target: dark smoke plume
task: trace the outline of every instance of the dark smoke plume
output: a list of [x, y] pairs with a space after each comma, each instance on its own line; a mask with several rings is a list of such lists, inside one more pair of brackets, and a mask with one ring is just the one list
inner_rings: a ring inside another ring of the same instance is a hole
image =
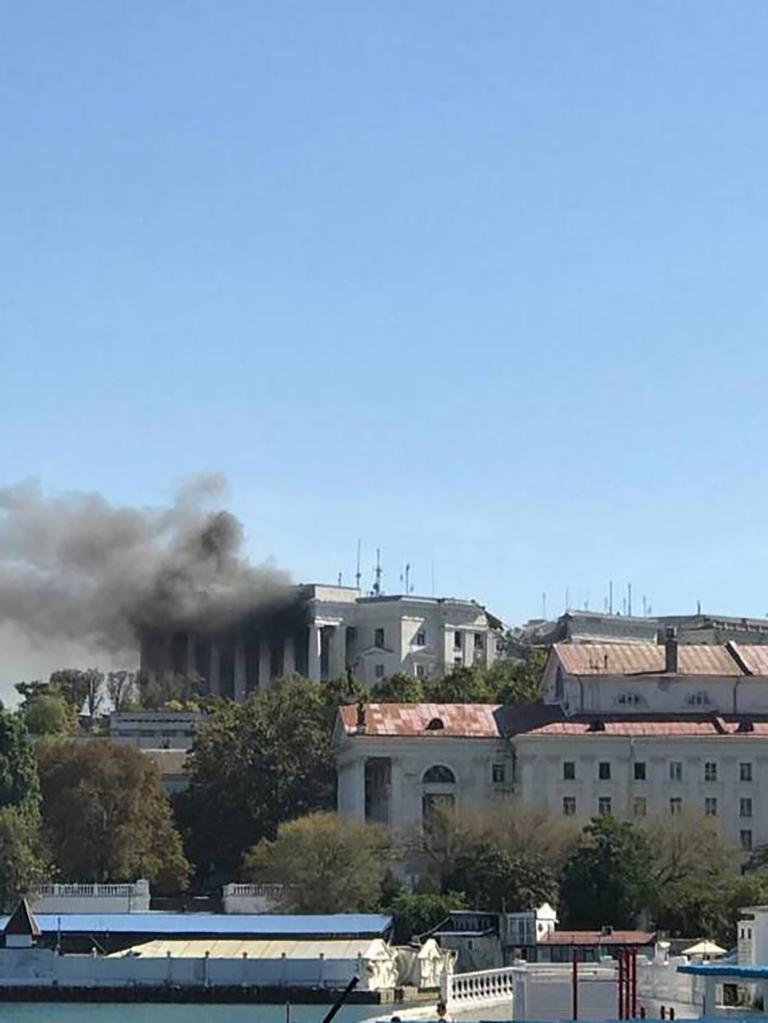
[[97, 493], [70, 493], [54, 497], [44, 496], [38, 483], [25, 483], [0, 490], [0, 626], [18, 629], [35, 645], [50, 648], [58, 642], [75, 641], [90, 650], [114, 656], [135, 655], [137, 634], [143, 627], [220, 629], [244, 615], [268, 614], [293, 602], [289, 576], [267, 564], [253, 566], [244, 555], [241, 523], [225, 510], [210, 511], [211, 501], [221, 498], [225, 481], [216, 475], [195, 478], [182, 488], [169, 508], [141, 508], [113, 505]]

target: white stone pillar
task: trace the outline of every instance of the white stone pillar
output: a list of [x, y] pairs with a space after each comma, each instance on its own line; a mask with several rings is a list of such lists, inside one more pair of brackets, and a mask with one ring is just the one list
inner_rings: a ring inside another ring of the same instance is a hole
[[293, 635], [289, 635], [284, 638], [283, 653], [283, 676], [289, 675], [295, 672], [295, 645]]
[[389, 810], [388, 825], [392, 831], [402, 831], [404, 827], [402, 798], [404, 781], [401, 761], [391, 758], [390, 765]]
[[359, 757], [344, 764], [339, 770], [338, 779], [337, 801], [339, 814], [361, 820], [365, 820], [365, 757], [361, 755]]
[[346, 627], [341, 625], [335, 627], [331, 633], [329, 653], [329, 677], [332, 679], [337, 678], [343, 675], [346, 669]]
[[244, 636], [238, 632], [234, 642], [234, 700], [241, 702], [246, 699], [247, 681], [245, 646]]
[[220, 660], [218, 647], [214, 641], [210, 642], [210, 654], [209, 671], [208, 686], [210, 694], [214, 696], [220, 695]]
[[319, 681], [321, 677], [321, 646], [322, 638], [321, 627], [315, 623], [310, 623], [308, 630], [309, 635], [308, 656], [308, 678], [312, 680]]
[[271, 653], [270, 646], [265, 636], [261, 635], [259, 639], [259, 657], [258, 680], [258, 689], [263, 692], [268, 689], [272, 681], [271, 674]]

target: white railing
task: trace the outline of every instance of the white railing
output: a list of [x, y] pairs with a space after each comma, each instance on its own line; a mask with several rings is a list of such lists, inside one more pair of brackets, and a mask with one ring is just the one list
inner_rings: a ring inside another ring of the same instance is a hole
[[74, 883], [62, 883], [40, 884], [31, 892], [32, 898], [39, 898], [55, 896], [88, 897], [127, 897], [144, 893], [145, 889], [143, 882], [135, 883], [106, 883], [102, 884]]
[[513, 995], [513, 967], [502, 968], [454, 974], [450, 973], [444, 974], [441, 989], [442, 999], [448, 1007], [455, 1007], [473, 1005], [490, 1005], [508, 1002], [511, 1003]]
[[265, 897], [279, 899], [284, 891], [284, 886], [277, 883], [231, 883], [224, 886], [224, 894], [236, 897]]

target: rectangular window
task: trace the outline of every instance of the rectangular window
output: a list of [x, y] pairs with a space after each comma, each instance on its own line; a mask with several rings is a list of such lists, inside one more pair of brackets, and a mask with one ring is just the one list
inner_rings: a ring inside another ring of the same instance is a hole
[[610, 762], [599, 762], [598, 767], [598, 776], [600, 780], [610, 780], [611, 776], [611, 766]]
[[563, 811], [562, 810], [564, 816], [575, 816], [576, 812], [576, 799], [572, 796], [563, 797], [562, 803]]
[[598, 815], [610, 815], [612, 811], [612, 802], [610, 797], [599, 797], [598, 802]]
[[707, 797], [705, 800], [705, 815], [707, 816], [714, 817], [718, 815], [717, 799], [713, 797]]
[[646, 766], [645, 762], [635, 762], [634, 767], [634, 780], [639, 781], [646, 781]]
[[484, 635], [481, 633], [474, 633], [474, 650], [480, 652], [484, 651]]
[[647, 814], [647, 801], [645, 797], [635, 797], [633, 801], [633, 815], [636, 817], [645, 817]]
[[426, 631], [422, 629], [416, 632], [415, 639], [415, 645], [423, 648], [426, 644]]
[[682, 762], [674, 761], [669, 763], [669, 772], [670, 780], [674, 782], [682, 782], [683, 767]]
[[672, 797], [669, 801], [669, 809], [671, 815], [679, 815], [682, 811], [682, 799], [679, 797]]
[[496, 763], [492, 765], [492, 777], [494, 783], [504, 783], [506, 779], [506, 764]]
[[454, 667], [461, 667], [463, 666], [463, 662], [462, 657], [454, 657]]
[[575, 762], [565, 761], [563, 764], [563, 780], [575, 780]]
[[741, 830], [739, 834], [740, 838], [740, 845], [743, 850], [751, 850], [753, 846], [752, 830]]
[[749, 762], [745, 762], [739, 764], [739, 776], [741, 782], [752, 782], [753, 778], [752, 773], [752, 764]]
[[463, 637], [461, 631], [454, 631], [454, 650], [459, 650], [459, 651], [463, 649]]
[[385, 630], [382, 628], [376, 628], [374, 631], [374, 646], [376, 647], [383, 648], [385, 644]]
[[385, 668], [383, 664], [375, 664], [375, 678], [384, 678]]
[[425, 665], [415, 665], [415, 674], [416, 678], [424, 680], [427, 676], [427, 670]]
[[753, 802], [751, 798], [740, 798], [739, 815], [742, 818], [751, 818], [753, 815]]
[[716, 762], [705, 762], [704, 769], [704, 778], [705, 782], [713, 782], [717, 781], [717, 766]]

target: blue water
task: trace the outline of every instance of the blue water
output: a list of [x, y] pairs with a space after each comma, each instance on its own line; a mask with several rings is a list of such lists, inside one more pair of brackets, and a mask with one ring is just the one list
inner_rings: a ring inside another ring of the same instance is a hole
[[[286, 1023], [286, 1008], [281, 1005], [218, 1005], [109, 1003], [105, 1004], [55, 1003], [16, 1004], [0, 1003], [0, 1023]], [[334, 1023], [356, 1023], [397, 1009], [393, 1006], [357, 1005], [343, 1008], [335, 1018]], [[330, 1007], [326, 1005], [294, 1005], [290, 1011], [290, 1023], [320, 1023]]]

